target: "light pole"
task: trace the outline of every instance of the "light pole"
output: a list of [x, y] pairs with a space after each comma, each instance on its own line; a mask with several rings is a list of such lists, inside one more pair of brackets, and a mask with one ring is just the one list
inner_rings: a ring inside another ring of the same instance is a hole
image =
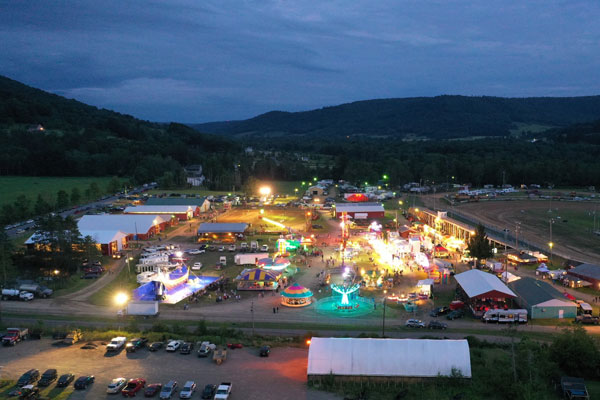
[[[122, 307], [126, 304], [129, 298], [127, 294], [123, 292], [118, 292], [115, 296], [115, 302], [119, 308], [117, 315], [118, 319], [121, 315], [125, 315], [122, 311]], [[120, 320], [119, 318], [118, 330], [120, 333]]]
[[554, 244], [553, 242], [549, 242], [548, 244], [550, 249], [550, 262], [552, 265], [553, 257], [553, 248]]
[[254, 318], [254, 306], [253, 299], [251, 303], [251, 307], [252, 325], [252, 337], [254, 338], [255, 331]]
[[382, 327], [382, 338], [385, 337], [385, 316], [386, 310], [387, 290], [384, 290], [383, 308]]

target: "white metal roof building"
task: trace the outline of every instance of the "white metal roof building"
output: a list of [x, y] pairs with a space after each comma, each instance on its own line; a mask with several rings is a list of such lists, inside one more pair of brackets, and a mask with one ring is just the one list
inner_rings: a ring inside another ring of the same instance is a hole
[[90, 236], [96, 243], [101, 244], [108, 244], [112, 242], [117, 242], [118, 250], [122, 249], [123, 238], [125, 238], [129, 235], [119, 230], [115, 230], [87, 231], [80, 231], [82, 237]]
[[182, 205], [143, 205], [141, 206], [134, 206], [126, 207], [124, 211], [125, 214], [146, 214], [169, 215], [176, 216], [180, 220], [186, 220], [192, 218], [199, 213], [200, 210], [198, 206]]
[[474, 269], [455, 275], [455, 278], [457, 282], [469, 298], [493, 298], [497, 299], [502, 298], [513, 298], [517, 297], [513, 291], [509, 288], [496, 276], [477, 269]]
[[119, 231], [128, 234], [146, 234], [153, 227], [170, 221], [170, 216], [152, 215], [120, 214], [100, 214], [98, 215], [84, 215], [78, 222], [78, 227], [81, 232]]
[[363, 202], [361, 203], [335, 203], [335, 209], [336, 217], [340, 217], [344, 212], [351, 217], [355, 219], [362, 219], [383, 218], [385, 214], [384, 206], [380, 203], [371, 203]]
[[349, 380], [379, 378], [384, 379], [421, 378], [435, 378], [439, 376], [449, 376], [459, 372], [465, 378], [471, 378], [471, 367], [469, 346], [467, 340], [394, 339], [322, 338], [312, 337], [309, 349], [307, 375], [309, 380], [317, 380], [321, 377], [328, 376]]

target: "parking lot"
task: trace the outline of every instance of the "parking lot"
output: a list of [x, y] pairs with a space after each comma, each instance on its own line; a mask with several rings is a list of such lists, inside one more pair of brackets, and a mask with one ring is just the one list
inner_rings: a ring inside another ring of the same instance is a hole
[[[83, 342], [70, 347], [54, 346], [53, 341], [44, 339], [39, 341], [27, 341], [13, 347], [0, 347], [0, 354], [2, 378], [18, 379], [20, 375], [32, 368], [38, 368], [42, 374], [47, 368], [56, 368], [59, 375], [69, 372], [79, 376], [87, 374], [95, 375], [97, 381], [85, 391], [76, 391], [69, 399], [92, 399], [115, 398], [115, 395], [106, 394], [107, 385], [115, 377], [136, 378], [145, 378], [148, 383], [165, 383], [170, 380], [176, 380], [181, 388], [186, 381], [194, 380], [200, 392], [205, 384], [218, 384], [222, 382], [232, 382], [233, 387], [231, 399], [256, 400], [263, 399], [291, 400], [304, 399], [319, 400], [338, 399], [332, 394], [308, 390], [306, 383], [307, 349], [293, 348], [273, 348], [269, 358], [258, 357], [258, 349], [252, 348], [229, 350], [227, 360], [219, 367], [210, 358], [198, 358], [195, 353], [184, 355], [178, 353], [167, 353], [163, 349], [153, 353], [144, 348], [134, 353], [121, 352], [110, 356], [105, 355], [105, 347], [100, 345], [95, 349], [82, 350]], [[200, 393], [196, 392], [192, 398], [200, 399]]]

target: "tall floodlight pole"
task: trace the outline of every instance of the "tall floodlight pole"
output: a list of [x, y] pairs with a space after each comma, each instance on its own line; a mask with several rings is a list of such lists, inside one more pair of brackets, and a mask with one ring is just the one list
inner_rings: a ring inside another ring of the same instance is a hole
[[386, 303], [387, 297], [384, 293], [383, 305], [383, 309], [382, 328], [382, 338], [385, 337], [385, 323], [386, 307]]

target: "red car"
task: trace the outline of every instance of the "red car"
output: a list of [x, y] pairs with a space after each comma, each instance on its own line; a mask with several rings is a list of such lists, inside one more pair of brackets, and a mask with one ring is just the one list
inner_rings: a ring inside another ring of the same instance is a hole
[[158, 383], [153, 383], [155, 384], [149, 384], [146, 388], [144, 394], [145, 397], [152, 397], [159, 393], [160, 392], [162, 388], [162, 384]]
[[240, 343], [228, 343], [227, 346], [228, 348], [233, 349], [239, 349], [243, 348], [243, 345]]
[[128, 381], [127, 385], [122, 389], [121, 393], [122, 393], [124, 397], [135, 397], [137, 392], [143, 389], [146, 383], [145, 379], [141, 378], [135, 378], [137, 379], [132, 379]]

